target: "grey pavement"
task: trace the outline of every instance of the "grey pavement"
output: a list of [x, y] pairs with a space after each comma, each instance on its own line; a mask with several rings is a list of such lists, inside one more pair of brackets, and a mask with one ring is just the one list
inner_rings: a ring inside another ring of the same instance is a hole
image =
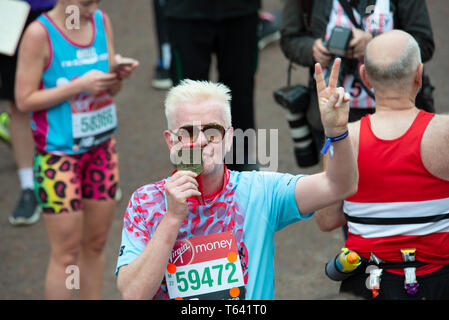
[[[137, 0], [130, 1], [110, 0], [101, 2], [101, 7], [111, 18], [114, 30], [116, 51], [120, 54], [138, 59], [141, 63], [133, 78], [128, 81], [115, 101], [118, 107], [119, 129], [116, 137], [120, 160], [121, 184], [124, 199], [118, 204], [106, 248], [107, 261], [104, 279], [104, 299], [120, 299], [116, 286], [114, 271], [120, 243], [123, 214], [128, 200], [132, 192], [142, 185], [165, 178], [172, 170], [162, 133], [165, 128], [163, 101], [166, 92], [153, 90], [150, 85], [157, 56], [151, 1]], [[45, 274], [49, 256], [49, 244], [43, 220], [30, 227], [12, 227], [7, 220], [19, 196], [19, 184], [11, 151], [7, 146], [0, 144], [0, 299], [43, 299]], [[339, 251], [344, 242], [341, 230], [323, 234], [312, 219], [289, 226], [277, 233], [275, 264], [276, 268], [275, 299], [345, 299], [338, 295], [338, 283], [330, 281], [324, 274], [325, 263]], [[255, 96], [257, 127], [265, 129], [279, 129], [279, 156], [278, 171], [295, 174], [319, 172], [319, 166], [306, 169], [298, 168], [294, 159], [289, 130], [282, 110], [275, 103], [272, 97], [272, 91], [285, 83], [287, 63], [278, 45], [274, 43], [260, 52]], [[426, 67], [436, 88], [435, 92], [437, 112], [449, 112], [449, 107], [445, 94], [449, 91], [449, 85], [447, 81], [449, 48], [447, 40], [449, 8], [445, 0], [432, 0], [427, 1], [432, 20], [437, 50], [432, 60]], [[271, 11], [282, 8], [282, 1], [263, 0], [264, 9]], [[298, 68], [292, 76], [296, 82], [306, 83], [307, 73], [303, 68]], [[0, 111], [7, 110], [4, 102], [0, 107]], [[216, 72], [212, 69], [211, 76], [215, 78]]]

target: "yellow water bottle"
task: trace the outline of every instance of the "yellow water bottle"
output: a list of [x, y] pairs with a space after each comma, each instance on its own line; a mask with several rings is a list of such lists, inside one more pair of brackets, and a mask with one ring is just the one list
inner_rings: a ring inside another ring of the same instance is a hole
[[342, 248], [342, 252], [329, 261], [326, 265], [325, 272], [327, 276], [331, 279], [335, 281], [341, 281], [347, 278], [351, 275], [354, 270], [356, 270], [361, 263], [361, 257], [354, 251], [350, 250], [347, 248]]

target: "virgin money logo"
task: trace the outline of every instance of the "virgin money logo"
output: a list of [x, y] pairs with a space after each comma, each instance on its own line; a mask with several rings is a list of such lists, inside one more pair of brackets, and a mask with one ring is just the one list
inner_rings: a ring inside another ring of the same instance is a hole
[[187, 265], [193, 260], [194, 252], [192, 244], [187, 240], [179, 240], [181, 241], [176, 241], [169, 259], [169, 263], [175, 264], [177, 266], [182, 266]]

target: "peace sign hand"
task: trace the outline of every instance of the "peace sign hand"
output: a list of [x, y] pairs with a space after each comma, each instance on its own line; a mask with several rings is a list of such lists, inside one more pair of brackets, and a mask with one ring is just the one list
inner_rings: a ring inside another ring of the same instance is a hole
[[338, 80], [339, 71], [341, 63], [341, 59], [337, 58], [334, 62], [329, 79], [328, 87], [325, 82], [321, 65], [317, 62], [315, 65], [316, 85], [320, 112], [325, 134], [328, 137], [335, 137], [340, 135], [347, 131], [349, 111], [349, 94], [345, 92], [343, 87], [336, 88]]

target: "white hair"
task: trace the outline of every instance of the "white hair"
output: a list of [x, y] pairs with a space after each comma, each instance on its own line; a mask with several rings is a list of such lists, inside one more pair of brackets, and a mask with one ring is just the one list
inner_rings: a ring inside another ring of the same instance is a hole
[[168, 129], [174, 129], [175, 117], [175, 112], [178, 106], [183, 103], [190, 102], [198, 103], [210, 99], [219, 102], [217, 105], [222, 109], [226, 127], [231, 127], [232, 124], [231, 119], [231, 110], [230, 105], [231, 97], [230, 90], [226, 85], [219, 83], [215, 83], [208, 81], [198, 81], [187, 79], [180, 81], [180, 84], [172, 88], [168, 93], [165, 100], [165, 114], [167, 119]]
[[413, 79], [412, 78], [418, 67], [422, 62], [420, 50], [418, 43], [411, 35], [407, 34], [408, 41], [400, 57], [396, 60], [387, 64], [380, 61], [374, 61], [369, 54], [369, 48], [372, 42], [367, 45], [365, 52], [365, 60], [364, 62], [367, 74], [370, 79], [384, 86], [395, 87], [399, 86], [405, 89], [409, 86]]

